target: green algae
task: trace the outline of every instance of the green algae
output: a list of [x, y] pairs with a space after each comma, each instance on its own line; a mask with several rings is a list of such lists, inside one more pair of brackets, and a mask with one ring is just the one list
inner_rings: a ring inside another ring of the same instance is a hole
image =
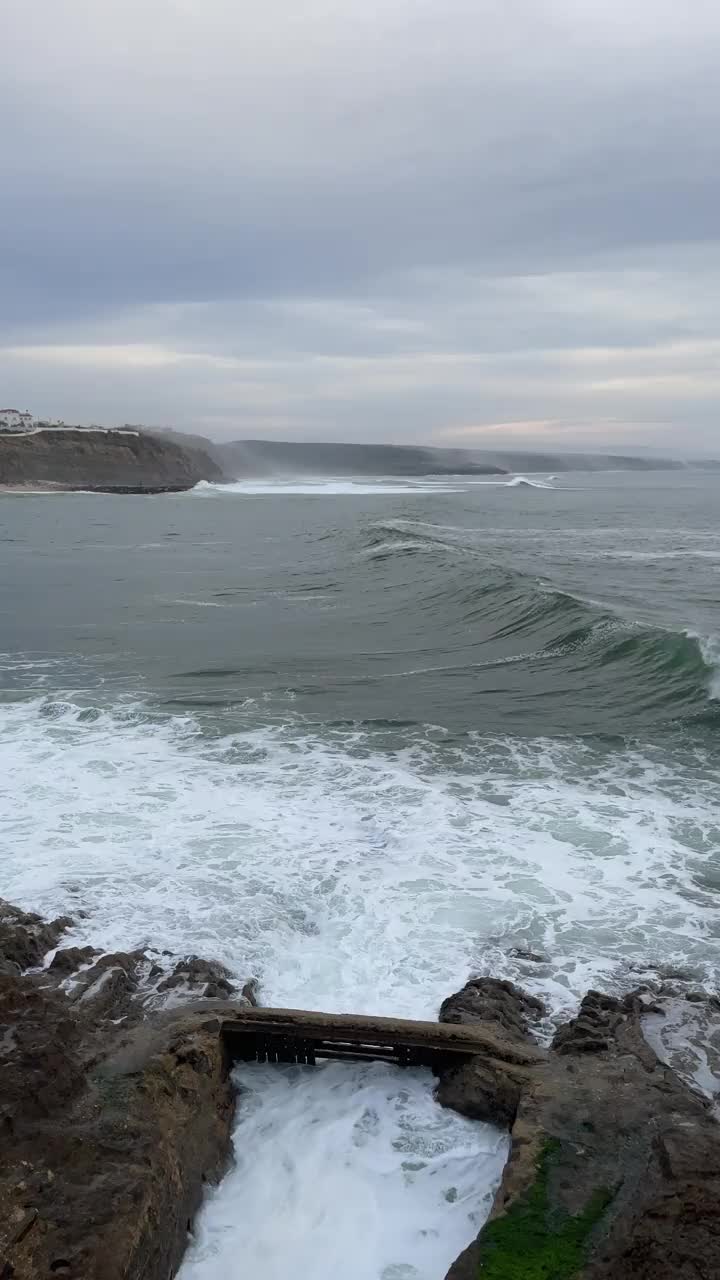
[[587, 1238], [602, 1217], [614, 1194], [612, 1190], [601, 1188], [594, 1193], [582, 1213], [573, 1217], [561, 1210], [552, 1208], [549, 1203], [549, 1177], [551, 1164], [560, 1146], [559, 1142], [547, 1141], [538, 1160], [536, 1178], [526, 1194], [512, 1206], [508, 1213], [490, 1222], [481, 1234], [482, 1261], [477, 1280], [569, 1280], [580, 1271], [586, 1259]]

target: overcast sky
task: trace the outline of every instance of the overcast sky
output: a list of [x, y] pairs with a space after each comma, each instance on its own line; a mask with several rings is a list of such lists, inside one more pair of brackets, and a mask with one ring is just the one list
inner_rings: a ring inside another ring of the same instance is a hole
[[222, 0], [0, 0], [0, 403], [67, 420], [175, 425], [223, 438], [254, 436], [485, 445], [652, 446], [677, 453], [720, 450], [720, 4], [713, 0]]

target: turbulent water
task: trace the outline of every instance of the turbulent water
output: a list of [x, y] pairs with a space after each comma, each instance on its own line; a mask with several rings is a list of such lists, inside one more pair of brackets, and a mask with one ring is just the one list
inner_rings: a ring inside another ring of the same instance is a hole
[[[3, 895], [26, 907], [76, 915], [78, 937], [112, 949], [142, 944], [221, 958], [242, 976], [258, 975], [265, 1003], [434, 1017], [439, 1001], [475, 971], [513, 977], [548, 1001], [547, 1032], [591, 984], [617, 993], [672, 965], [694, 983], [718, 983], [720, 916], [720, 477], [694, 472], [496, 479], [260, 481], [153, 499], [65, 495], [0, 497], [0, 806]], [[299, 1264], [317, 1280], [343, 1272], [353, 1280], [437, 1278], [482, 1221], [506, 1151], [501, 1135], [437, 1110], [424, 1074], [332, 1065], [317, 1071], [243, 1070], [236, 1169], [209, 1202], [183, 1280], [255, 1275], [273, 1280]]]

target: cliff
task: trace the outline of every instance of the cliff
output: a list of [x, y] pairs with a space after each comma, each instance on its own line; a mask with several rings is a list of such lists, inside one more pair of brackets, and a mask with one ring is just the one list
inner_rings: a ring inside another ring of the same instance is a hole
[[105, 492], [162, 492], [187, 490], [201, 480], [223, 480], [223, 473], [218, 463], [202, 450], [192, 445], [186, 446], [150, 433], [125, 430], [113, 431], [65, 428], [61, 429], [42, 429], [26, 434], [0, 434], [0, 487], [21, 488], [47, 488], [65, 490], [95, 490]]
[[451, 448], [327, 442], [283, 441], [249, 439], [208, 444], [208, 449], [229, 477], [240, 479], [247, 477], [273, 475], [400, 475], [404, 476], [449, 475], [499, 475], [513, 473], [625, 470], [634, 471], [683, 469], [685, 463], [667, 458], [611, 454], [592, 454], [549, 452], [467, 450]]
[[215, 444], [214, 453], [227, 473], [238, 479], [250, 476], [274, 474], [387, 475], [417, 476], [458, 474], [479, 475], [503, 474], [509, 469], [491, 460], [481, 459], [463, 450], [407, 446], [326, 442], [296, 442], [253, 439]]

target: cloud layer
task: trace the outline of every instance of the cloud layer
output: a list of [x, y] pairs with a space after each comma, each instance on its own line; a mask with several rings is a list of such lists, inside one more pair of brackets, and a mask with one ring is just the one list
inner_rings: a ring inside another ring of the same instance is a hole
[[65, 419], [176, 424], [214, 434], [461, 443], [553, 442], [704, 451], [720, 447], [717, 414], [719, 384], [720, 178], [714, 154], [720, 118], [720, 9], [706, 0], [459, 0], [388, 0], [376, 9], [357, 0], [267, 0], [259, 7], [222, 0], [38, 0], [12, 8], [0, 54], [0, 110], [3, 115], [0, 273], [0, 399]]

